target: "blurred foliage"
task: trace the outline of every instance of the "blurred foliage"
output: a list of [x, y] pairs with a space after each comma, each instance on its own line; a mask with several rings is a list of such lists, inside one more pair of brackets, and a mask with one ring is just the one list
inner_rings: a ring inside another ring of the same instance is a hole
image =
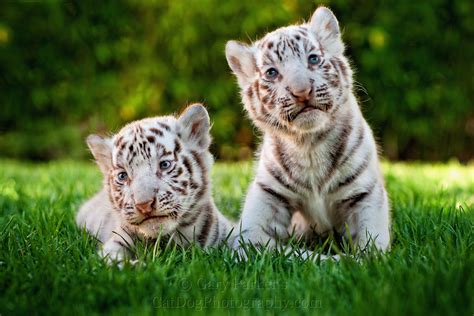
[[[0, 155], [30, 159], [75, 158], [87, 156], [83, 139], [89, 133], [115, 131], [125, 122], [146, 116], [177, 112], [190, 102], [202, 101], [208, 106], [213, 123], [214, 151], [218, 157], [225, 159], [248, 158], [255, 148], [256, 133], [243, 112], [236, 83], [227, 65], [224, 54], [224, 43], [230, 39], [253, 40], [278, 27], [308, 19], [318, 3], [302, 0], [259, 1], [249, 0], [220, 1], [216, 0], [130, 1], [86, 1], [0, 2]], [[392, 159], [447, 159], [454, 156], [461, 160], [472, 159], [474, 151], [474, 109], [473, 105], [474, 41], [474, 3], [470, 1], [433, 0], [429, 1], [356, 1], [337, 0], [320, 2], [331, 7], [339, 18], [347, 48], [347, 53], [356, 69], [357, 92], [365, 114], [374, 130], [385, 154]]]

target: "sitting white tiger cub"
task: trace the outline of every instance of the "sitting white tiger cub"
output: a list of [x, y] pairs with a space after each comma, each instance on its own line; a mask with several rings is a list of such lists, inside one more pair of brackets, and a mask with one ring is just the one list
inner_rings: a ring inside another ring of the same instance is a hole
[[242, 237], [246, 242], [274, 245], [277, 239], [285, 240], [292, 231], [288, 229], [292, 215], [299, 211], [317, 234], [324, 236], [335, 231], [347, 237], [352, 237], [362, 249], [372, 240], [380, 250], [386, 250], [390, 244], [388, 199], [379, 167], [377, 148], [370, 128], [363, 117], [353, 92], [352, 71], [343, 53], [344, 48], [337, 19], [329, 9], [320, 6], [314, 13], [309, 23], [285, 27], [275, 30], [249, 46], [235, 41], [229, 41], [226, 46], [227, 61], [238, 80], [244, 105], [252, 121], [263, 133], [263, 144], [261, 148], [256, 176], [248, 191], [240, 224]]
[[179, 244], [184, 245], [194, 241], [204, 247], [217, 245], [225, 240], [232, 230], [232, 225], [217, 209], [211, 196], [210, 179], [210, 171], [213, 159], [208, 150], [211, 141], [209, 116], [205, 108], [198, 103], [187, 108], [179, 118], [169, 116], [149, 118], [128, 124], [117, 134], [110, 138], [91, 135], [87, 138], [87, 143], [104, 176], [104, 188], [80, 208], [75, 221], [81, 227], [86, 227], [89, 233], [96, 236], [103, 244], [101, 255], [112, 260], [122, 260], [128, 247], [133, 244], [133, 237], [146, 238], [155, 238], [159, 235], [168, 236]]

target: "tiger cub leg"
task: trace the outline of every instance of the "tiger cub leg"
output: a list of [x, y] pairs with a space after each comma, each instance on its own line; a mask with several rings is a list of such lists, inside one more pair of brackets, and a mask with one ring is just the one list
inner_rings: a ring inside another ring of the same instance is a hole
[[287, 240], [289, 236], [290, 223], [291, 219], [291, 214], [288, 201], [268, 186], [255, 180], [251, 185], [248, 192], [241, 217], [241, 221], [237, 229], [238, 236], [235, 240], [234, 247], [239, 248], [240, 241], [247, 243], [251, 243], [255, 245], [264, 245], [270, 248], [274, 248], [278, 240]]
[[112, 207], [106, 191], [102, 190], [82, 205], [76, 217], [76, 222], [79, 227], [83, 227], [103, 244], [99, 250], [99, 255], [107, 260], [109, 264], [115, 261], [123, 261], [128, 252], [128, 248], [133, 244], [133, 240], [125, 230], [120, 227], [120, 220], [116, 211]]
[[106, 241], [104, 243], [99, 251], [101, 257], [105, 258], [106, 262], [110, 264], [114, 262], [121, 263], [128, 256], [129, 250], [133, 245], [133, 240], [130, 236], [130, 234], [121, 227], [118, 227], [110, 232], [110, 238]]
[[[258, 181], [254, 181], [251, 185], [248, 192], [241, 217], [240, 227], [237, 227], [237, 235], [234, 243], [234, 247], [239, 255], [240, 258], [246, 260], [247, 258], [241, 242], [248, 243], [258, 246], [263, 246], [270, 250], [274, 249], [279, 245], [284, 246], [284, 242], [288, 240], [292, 233], [291, 223], [292, 213], [289, 203], [284, 197], [276, 192], [268, 186]], [[301, 249], [294, 249], [290, 247], [285, 247], [283, 254], [291, 259], [315, 260], [314, 261], [330, 259], [338, 260], [338, 256], [326, 256], [322, 254], [317, 254], [309, 250]]]
[[344, 227], [342, 227], [342, 231], [345, 237], [351, 239], [360, 250], [369, 249], [373, 246], [380, 251], [385, 251], [389, 249], [390, 241], [390, 224], [389, 207], [387, 193], [382, 185], [375, 185], [373, 190], [370, 191], [364, 201], [356, 204], [351, 211], [351, 215], [348, 217]]

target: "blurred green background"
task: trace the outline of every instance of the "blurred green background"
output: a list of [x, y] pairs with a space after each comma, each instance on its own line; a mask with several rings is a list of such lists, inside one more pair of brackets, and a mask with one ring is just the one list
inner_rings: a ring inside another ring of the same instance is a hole
[[474, 158], [474, 2], [441, 0], [419, 1], [320, 1], [288, 0], [272, 1], [226, 0], [175, 1], [76, 1], [0, 2], [0, 156], [38, 160], [88, 157], [84, 140], [86, 134], [114, 132], [125, 122], [143, 117], [180, 111], [187, 103], [201, 101], [207, 105], [213, 122], [214, 152], [219, 159], [243, 159], [251, 157], [258, 141], [257, 133], [243, 112], [236, 83], [227, 65], [224, 54], [224, 44], [228, 39], [253, 40], [278, 27], [308, 19], [318, 4], [327, 4], [339, 18], [348, 54], [356, 70], [357, 92], [366, 117], [373, 128], [385, 156], [391, 159], [426, 160], [446, 160], [454, 157], [464, 162]]

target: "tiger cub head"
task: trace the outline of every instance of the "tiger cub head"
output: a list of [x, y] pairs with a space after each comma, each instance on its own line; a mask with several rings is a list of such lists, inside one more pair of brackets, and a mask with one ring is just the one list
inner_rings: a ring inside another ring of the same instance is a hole
[[211, 140], [209, 132], [210, 124], [208, 113], [201, 104], [190, 105], [179, 117], [168, 116], [148, 118], [128, 124], [110, 139], [91, 134], [87, 139], [87, 143], [104, 176], [104, 182], [114, 209], [121, 214], [124, 224], [132, 231], [147, 237], [156, 237], [159, 233], [168, 234], [175, 230], [181, 217], [202, 201], [210, 197], [208, 180], [212, 157], [208, 150]]
[[244, 105], [254, 123], [261, 129], [265, 131], [271, 130], [292, 135], [318, 131], [328, 128], [332, 118], [348, 98], [352, 90], [352, 72], [344, 55], [344, 48], [337, 19], [330, 10], [319, 6], [308, 23], [280, 28], [267, 34], [261, 39], [249, 45], [235, 41], [229, 41], [226, 45], [226, 57], [229, 65], [238, 80]]

